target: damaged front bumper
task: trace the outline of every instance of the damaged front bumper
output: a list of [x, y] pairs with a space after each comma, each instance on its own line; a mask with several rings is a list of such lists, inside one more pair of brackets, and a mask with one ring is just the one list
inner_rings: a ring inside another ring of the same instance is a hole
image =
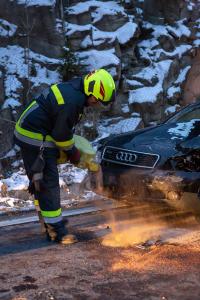
[[172, 206], [179, 209], [189, 210], [194, 212], [200, 215], [200, 207], [199, 188], [199, 172], [195, 172], [177, 171], [172, 172], [168, 172], [165, 174], [157, 174], [154, 178], [151, 184], [150, 188], [153, 190], [158, 190], [162, 192], [166, 201]]
[[168, 159], [165, 164], [154, 169], [130, 168], [114, 164], [104, 163], [102, 167], [104, 188], [108, 191], [109, 195], [120, 200], [124, 199], [130, 202], [138, 200], [146, 201], [157, 200], [167, 201], [172, 206], [177, 207], [188, 207], [188, 205], [182, 205], [181, 202], [183, 201], [188, 204], [195, 212], [195, 210], [200, 214], [200, 170], [200, 150], [197, 149], [186, 153], [181, 152], [177, 155]]

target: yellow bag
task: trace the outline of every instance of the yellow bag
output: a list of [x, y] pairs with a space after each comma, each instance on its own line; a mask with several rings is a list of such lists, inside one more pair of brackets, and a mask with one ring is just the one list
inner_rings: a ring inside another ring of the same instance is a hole
[[[86, 168], [91, 171], [96, 172], [99, 170], [99, 166], [97, 162], [95, 160], [96, 152], [93, 148], [88, 140], [78, 135], [74, 135], [74, 137], [75, 145], [80, 152], [81, 154], [81, 159], [79, 165], [78, 163], [78, 167], [82, 168]], [[62, 164], [67, 162], [68, 160], [66, 152], [60, 150], [60, 156], [58, 160], [57, 161], [58, 164]]]

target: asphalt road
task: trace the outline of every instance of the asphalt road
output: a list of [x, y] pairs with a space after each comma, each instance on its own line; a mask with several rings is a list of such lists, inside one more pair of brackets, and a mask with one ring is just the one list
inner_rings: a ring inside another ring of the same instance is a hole
[[40, 232], [39, 223], [33, 223], [5, 227], [0, 229], [0, 260], [1, 264], [0, 273], [0, 299], [24, 300], [29, 299], [112, 299], [182, 299], [195, 300], [200, 299], [200, 226], [190, 214], [175, 213], [157, 208], [151, 211], [146, 208], [142, 210], [142, 214], [138, 215], [137, 209], [124, 209], [120, 210], [89, 214], [70, 218], [69, 223], [70, 230], [78, 235], [79, 242], [73, 245], [63, 246], [47, 242]]

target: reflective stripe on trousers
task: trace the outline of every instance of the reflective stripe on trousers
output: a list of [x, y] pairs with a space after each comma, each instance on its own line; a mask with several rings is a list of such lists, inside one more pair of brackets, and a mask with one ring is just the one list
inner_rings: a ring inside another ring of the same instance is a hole
[[47, 217], [43, 217], [45, 223], [48, 224], [54, 224], [59, 222], [62, 221], [62, 214], [58, 217], [56, 217], [52, 218], [54, 217], [49, 218]]
[[49, 224], [53, 224], [61, 221], [62, 219], [62, 211], [60, 207], [58, 210], [52, 211], [47, 211], [41, 210], [41, 214], [45, 222], [45, 223]]

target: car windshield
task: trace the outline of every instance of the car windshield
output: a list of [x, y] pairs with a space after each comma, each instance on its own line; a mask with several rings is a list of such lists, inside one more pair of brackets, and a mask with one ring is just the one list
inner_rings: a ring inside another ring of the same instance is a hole
[[200, 120], [200, 107], [194, 107], [189, 110], [187, 108], [187, 111], [184, 110], [179, 112], [172, 117], [165, 122], [169, 124], [172, 123], [181, 123], [188, 122], [195, 119], [196, 120]]

